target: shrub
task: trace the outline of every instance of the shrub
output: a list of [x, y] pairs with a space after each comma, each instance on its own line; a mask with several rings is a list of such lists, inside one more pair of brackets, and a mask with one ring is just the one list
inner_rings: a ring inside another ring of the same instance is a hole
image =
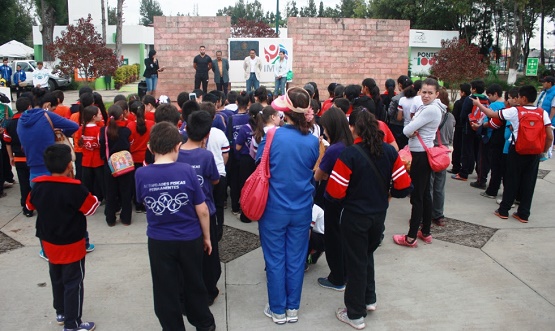
[[531, 85], [537, 87], [540, 85], [540, 84], [537, 77], [527, 76], [520, 76], [516, 78], [515, 85], [516, 87], [520, 87], [526, 85]]
[[123, 65], [125, 66], [120, 66], [116, 71], [113, 78], [114, 80], [114, 84], [116, 89], [120, 89], [123, 85], [136, 81], [138, 78], [138, 73], [137, 66], [135, 65]]
[[501, 86], [503, 89], [503, 91], [508, 91], [512, 86], [508, 84], [506, 80], [503, 80], [495, 76], [491, 75], [490, 75], [484, 79], [485, 85], [487, 87], [493, 84], [497, 84]]

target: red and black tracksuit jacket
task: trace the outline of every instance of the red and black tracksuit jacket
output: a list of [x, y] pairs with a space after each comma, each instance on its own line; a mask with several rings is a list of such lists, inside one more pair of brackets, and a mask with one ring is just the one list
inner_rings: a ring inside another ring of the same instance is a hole
[[[341, 200], [344, 208], [359, 214], [371, 214], [385, 212], [389, 205], [389, 196], [385, 191], [382, 182], [386, 180], [390, 196], [398, 198], [406, 197], [412, 189], [411, 179], [406, 170], [404, 164], [393, 147], [386, 143], [382, 143], [383, 153], [380, 157], [374, 157], [369, 153], [364, 145], [360, 145], [371, 159], [382, 176], [378, 177], [372, 169], [368, 161], [354, 146], [350, 146], [343, 150], [338, 159], [328, 180], [326, 192], [328, 197]], [[357, 139], [356, 143], [361, 141]]]
[[40, 176], [32, 180], [35, 184], [27, 199], [26, 206], [29, 210], [37, 210], [38, 214], [36, 222], [36, 235], [42, 242], [44, 250], [51, 264], [69, 264], [80, 260], [86, 255], [85, 244], [85, 238], [87, 227], [86, 216], [94, 214], [99, 204], [98, 199], [88, 191], [86, 187], [78, 180], [60, 176]]

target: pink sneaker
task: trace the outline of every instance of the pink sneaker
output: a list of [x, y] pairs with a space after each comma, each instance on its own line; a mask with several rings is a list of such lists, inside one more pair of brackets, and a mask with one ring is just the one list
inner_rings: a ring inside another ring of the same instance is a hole
[[412, 243], [407, 242], [406, 239], [406, 235], [393, 235], [393, 241], [397, 244], [403, 246], [411, 247], [412, 248], [416, 248], [417, 246], [417, 242], [416, 238]]
[[431, 244], [432, 242], [432, 236], [430, 233], [428, 236], [424, 236], [421, 230], [419, 230], [417, 234], [417, 237], [422, 240], [427, 244]]

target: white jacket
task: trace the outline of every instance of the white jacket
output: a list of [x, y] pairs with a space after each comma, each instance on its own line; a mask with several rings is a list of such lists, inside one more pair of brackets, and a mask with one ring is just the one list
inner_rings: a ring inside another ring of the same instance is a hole
[[[243, 67], [244, 71], [244, 77], [247, 81], [250, 77], [250, 72], [251, 74], [250, 67], [251, 65], [250, 60], [251, 60], [250, 56], [247, 56], [244, 61]], [[262, 62], [261, 60], [258, 56], [254, 58], [256, 62], [255, 65], [255, 71], [256, 79], [260, 81], [260, 77], [262, 69]]]

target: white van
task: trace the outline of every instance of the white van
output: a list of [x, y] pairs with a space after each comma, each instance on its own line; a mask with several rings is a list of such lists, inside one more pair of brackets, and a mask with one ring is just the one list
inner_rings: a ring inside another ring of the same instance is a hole
[[[22, 70], [26, 73], [26, 80], [24, 84], [25, 87], [29, 89], [33, 87], [33, 73], [36, 69], [37, 65], [37, 62], [33, 60], [15, 60], [10, 64], [14, 75], [16, 71], [17, 65], [20, 65]], [[48, 85], [50, 91], [52, 91], [69, 85], [71, 81], [70, 77], [65, 77], [60, 75], [51, 73], [49, 78]], [[12, 77], [12, 83], [13, 81], [13, 75]], [[20, 86], [23, 86], [21, 83]]]

